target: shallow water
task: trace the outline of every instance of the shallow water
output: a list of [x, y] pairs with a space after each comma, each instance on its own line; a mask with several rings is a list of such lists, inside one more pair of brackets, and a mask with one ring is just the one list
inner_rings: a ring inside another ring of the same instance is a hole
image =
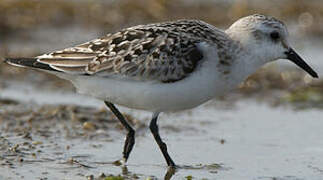
[[[322, 111], [312, 109], [300, 111], [295, 111], [289, 106], [281, 106], [274, 108], [266, 104], [249, 99], [231, 103], [220, 101], [212, 101], [193, 110], [175, 113], [161, 114], [159, 122], [161, 135], [168, 146], [169, 151], [174, 160], [180, 167], [171, 179], [183, 179], [188, 176], [198, 179], [249, 179], [262, 180], [279, 179], [286, 180], [311, 179], [323, 179], [323, 142], [321, 138], [323, 124]], [[126, 167], [114, 165], [113, 161], [120, 159], [125, 133], [115, 128], [106, 131], [101, 129], [92, 132], [92, 136], [67, 136], [62, 129], [70, 126], [73, 122], [59, 120], [47, 130], [51, 132], [48, 137], [31, 131], [32, 140], [27, 139], [12, 132], [2, 131], [0, 135], [4, 138], [2, 146], [0, 172], [2, 178], [16, 179], [22, 177], [26, 179], [37, 178], [62, 179], [83, 179], [87, 176], [93, 175], [96, 179], [102, 172], [106, 175], [123, 175], [131, 179], [136, 176], [142, 179], [149, 177], [163, 178], [167, 171], [164, 160], [147, 127], [140, 128], [136, 138], [136, 144], [130, 157]], [[46, 104], [68, 104], [92, 106], [98, 109], [103, 106], [102, 102], [68, 92], [48, 92], [37, 91], [31, 87], [21, 84], [19, 85], [11, 85], [2, 91], [0, 98], [8, 98], [18, 100], [26, 103], [32, 101], [37, 107]], [[143, 124], [148, 124], [150, 113], [121, 108], [122, 110], [139, 119]], [[15, 144], [20, 144], [17, 152], [8, 151], [9, 146], [13, 149]], [[83, 128], [81, 123], [75, 127]], [[31, 143], [35, 148], [27, 147]], [[20, 162], [19, 157], [23, 157], [23, 162]], [[1, 122], [7, 122], [3, 118]], [[37, 156], [31, 156], [34, 152]], [[74, 132], [73, 128], [69, 131]]]

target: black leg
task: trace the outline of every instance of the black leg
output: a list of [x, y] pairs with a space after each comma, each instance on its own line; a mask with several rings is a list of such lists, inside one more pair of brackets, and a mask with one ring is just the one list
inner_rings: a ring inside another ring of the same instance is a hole
[[162, 141], [160, 136], [159, 134], [159, 130], [157, 125], [157, 121], [158, 115], [160, 113], [155, 113], [154, 112], [153, 117], [150, 123], [150, 129], [160, 149], [161, 150], [164, 157], [166, 161], [168, 166], [173, 167], [175, 167], [175, 164], [169, 155], [167, 151], [167, 145]]
[[130, 154], [135, 143], [135, 133], [134, 129], [130, 126], [118, 109], [111, 103], [106, 101], [104, 101], [105, 103], [118, 119], [126, 129], [128, 132], [125, 141], [123, 152], [123, 157], [125, 161], [126, 162]]

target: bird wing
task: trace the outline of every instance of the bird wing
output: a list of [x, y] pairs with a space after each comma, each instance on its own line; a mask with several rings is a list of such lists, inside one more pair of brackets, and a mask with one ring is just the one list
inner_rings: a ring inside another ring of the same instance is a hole
[[110, 76], [112, 75], [140, 80], [156, 80], [164, 82], [173, 82], [185, 78], [194, 70], [198, 63], [203, 57], [202, 52], [198, 49], [197, 45], [201, 40], [195, 38], [191, 38], [180, 33], [172, 34], [167, 31], [162, 31], [159, 29], [143, 29], [139, 27], [135, 28], [129, 28], [113, 34], [109, 34], [101, 38], [70, 48], [37, 57], [39, 62], [46, 64], [56, 70], [68, 73], [96, 75], [101, 76]]
[[203, 60], [203, 54], [198, 44], [204, 42], [212, 45], [216, 44], [219, 47], [225, 46], [226, 38], [225, 33], [204, 22], [195, 20], [181, 20], [177, 21], [155, 24], [141, 25], [124, 29], [118, 32], [110, 34], [83, 44], [39, 56], [33, 59], [27, 58], [22, 59], [16, 58], [7, 59], [8, 63], [24, 66], [28, 66], [48, 70], [53, 70], [73, 74], [108, 77], [113, 77], [128, 78], [142, 81], [149, 80], [154, 80], [162, 82], [172, 82], [177, 81], [189, 76], [194, 70]]

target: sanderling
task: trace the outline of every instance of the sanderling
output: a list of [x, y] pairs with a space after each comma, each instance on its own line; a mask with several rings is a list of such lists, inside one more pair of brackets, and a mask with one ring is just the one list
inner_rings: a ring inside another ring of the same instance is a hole
[[181, 110], [195, 107], [234, 88], [246, 78], [264, 64], [279, 59], [289, 59], [314, 77], [318, 77], [317, 73], [303, 61], [290, 46], [287, 40], [288, 33], [284, 23], [272, 17], [256, 14], [239, 19], [225, 31], [199, 20], [181, 20], [170, 22], [134, 26], [73, 47], [32, 58], [6, 58], [6, 62], [13, 65], [40, 69], [54, 74], [73, 83], [79, 93], [90, 95], [102, 100], [117, 117], [128, 132], [123, 149], [123, 159], [127, 160], [135, 142], [134, 129], [129, 125], [124, 117], [114, 105], [116, 104], [136, 109], [146, 110], [152, 112], [152, 119], [149, 127], [168, 165], [174, 168], [175, 164], [168, 153], [166, 144], [162, 141], [158, 131], [157, 118], [160, 112]]

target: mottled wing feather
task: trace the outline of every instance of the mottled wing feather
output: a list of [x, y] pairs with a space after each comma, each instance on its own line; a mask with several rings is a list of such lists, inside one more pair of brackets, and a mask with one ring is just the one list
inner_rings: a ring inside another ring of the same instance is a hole
[[193, 72], [203, 58], [202, 52], [198, 49], [197, 44], [201, 42], [216, 43], [220, 46], [222, 41], [217, 39], [217, 35], [205, 22], [190, 20], [183, 20], [174, 22], [136, 26], [125, 29], [113, 34], [109, 34], [101, 38], [77, 46], [38, 57], [39, 62], [49, 65], [56, 70], [70, 73], [96, 75], [101, 76], [109, 76], [114, 75], [139, 80], [155, 80], [163, 82], [172, 82], [180, 80], [188, 76]]
[[56, 70], [68, 73], [77, 74], [86, 74], [86, 68], [91, 61], [96, 57], [97, 57], [99, 53], [95, 52], [88, 48], [89, 44], [90, 43], [85, 43], [78, 46], [58, 51], [53, 52], [49, 54], [42, 55], [37, 57], [38, 59], [37, 61], [41, 63], [49, 65], [52, 68]]
[[166, 32], [161, 32], [157, 33], [140, 29], [129, 29], [126, 31], [121, 32], [105, 38], [110, 39], [107, 43], [103, 43], [101, 47], [98, 44], [94, 46], [104, 52], [99, 54], [94, 60], [90, 62], [86, 69], [89, 74], [97, 73], [98, 75], [103, 76], [116, 74], [140, 80], [157, 80], [165, 82], [170, 82], [182, 79], [192, 72], [196, 66], [198, 61], [202, 60], [202, 53], [197, 49], [196, 45], [199, 41], [195, 40], [190, 40], [180, 36], [179, 34], [176, 36], [171, 36]]
[[66, 66], [73, 67], [86, 66], [92, 61], [94, 57], [85, 57], [87, 58], [78, 57], [77, 59], [75, 58], [64, 58], [57, 57], [53, 58], [43, 58], [39, 60], [39, 62], [56, 66]]

